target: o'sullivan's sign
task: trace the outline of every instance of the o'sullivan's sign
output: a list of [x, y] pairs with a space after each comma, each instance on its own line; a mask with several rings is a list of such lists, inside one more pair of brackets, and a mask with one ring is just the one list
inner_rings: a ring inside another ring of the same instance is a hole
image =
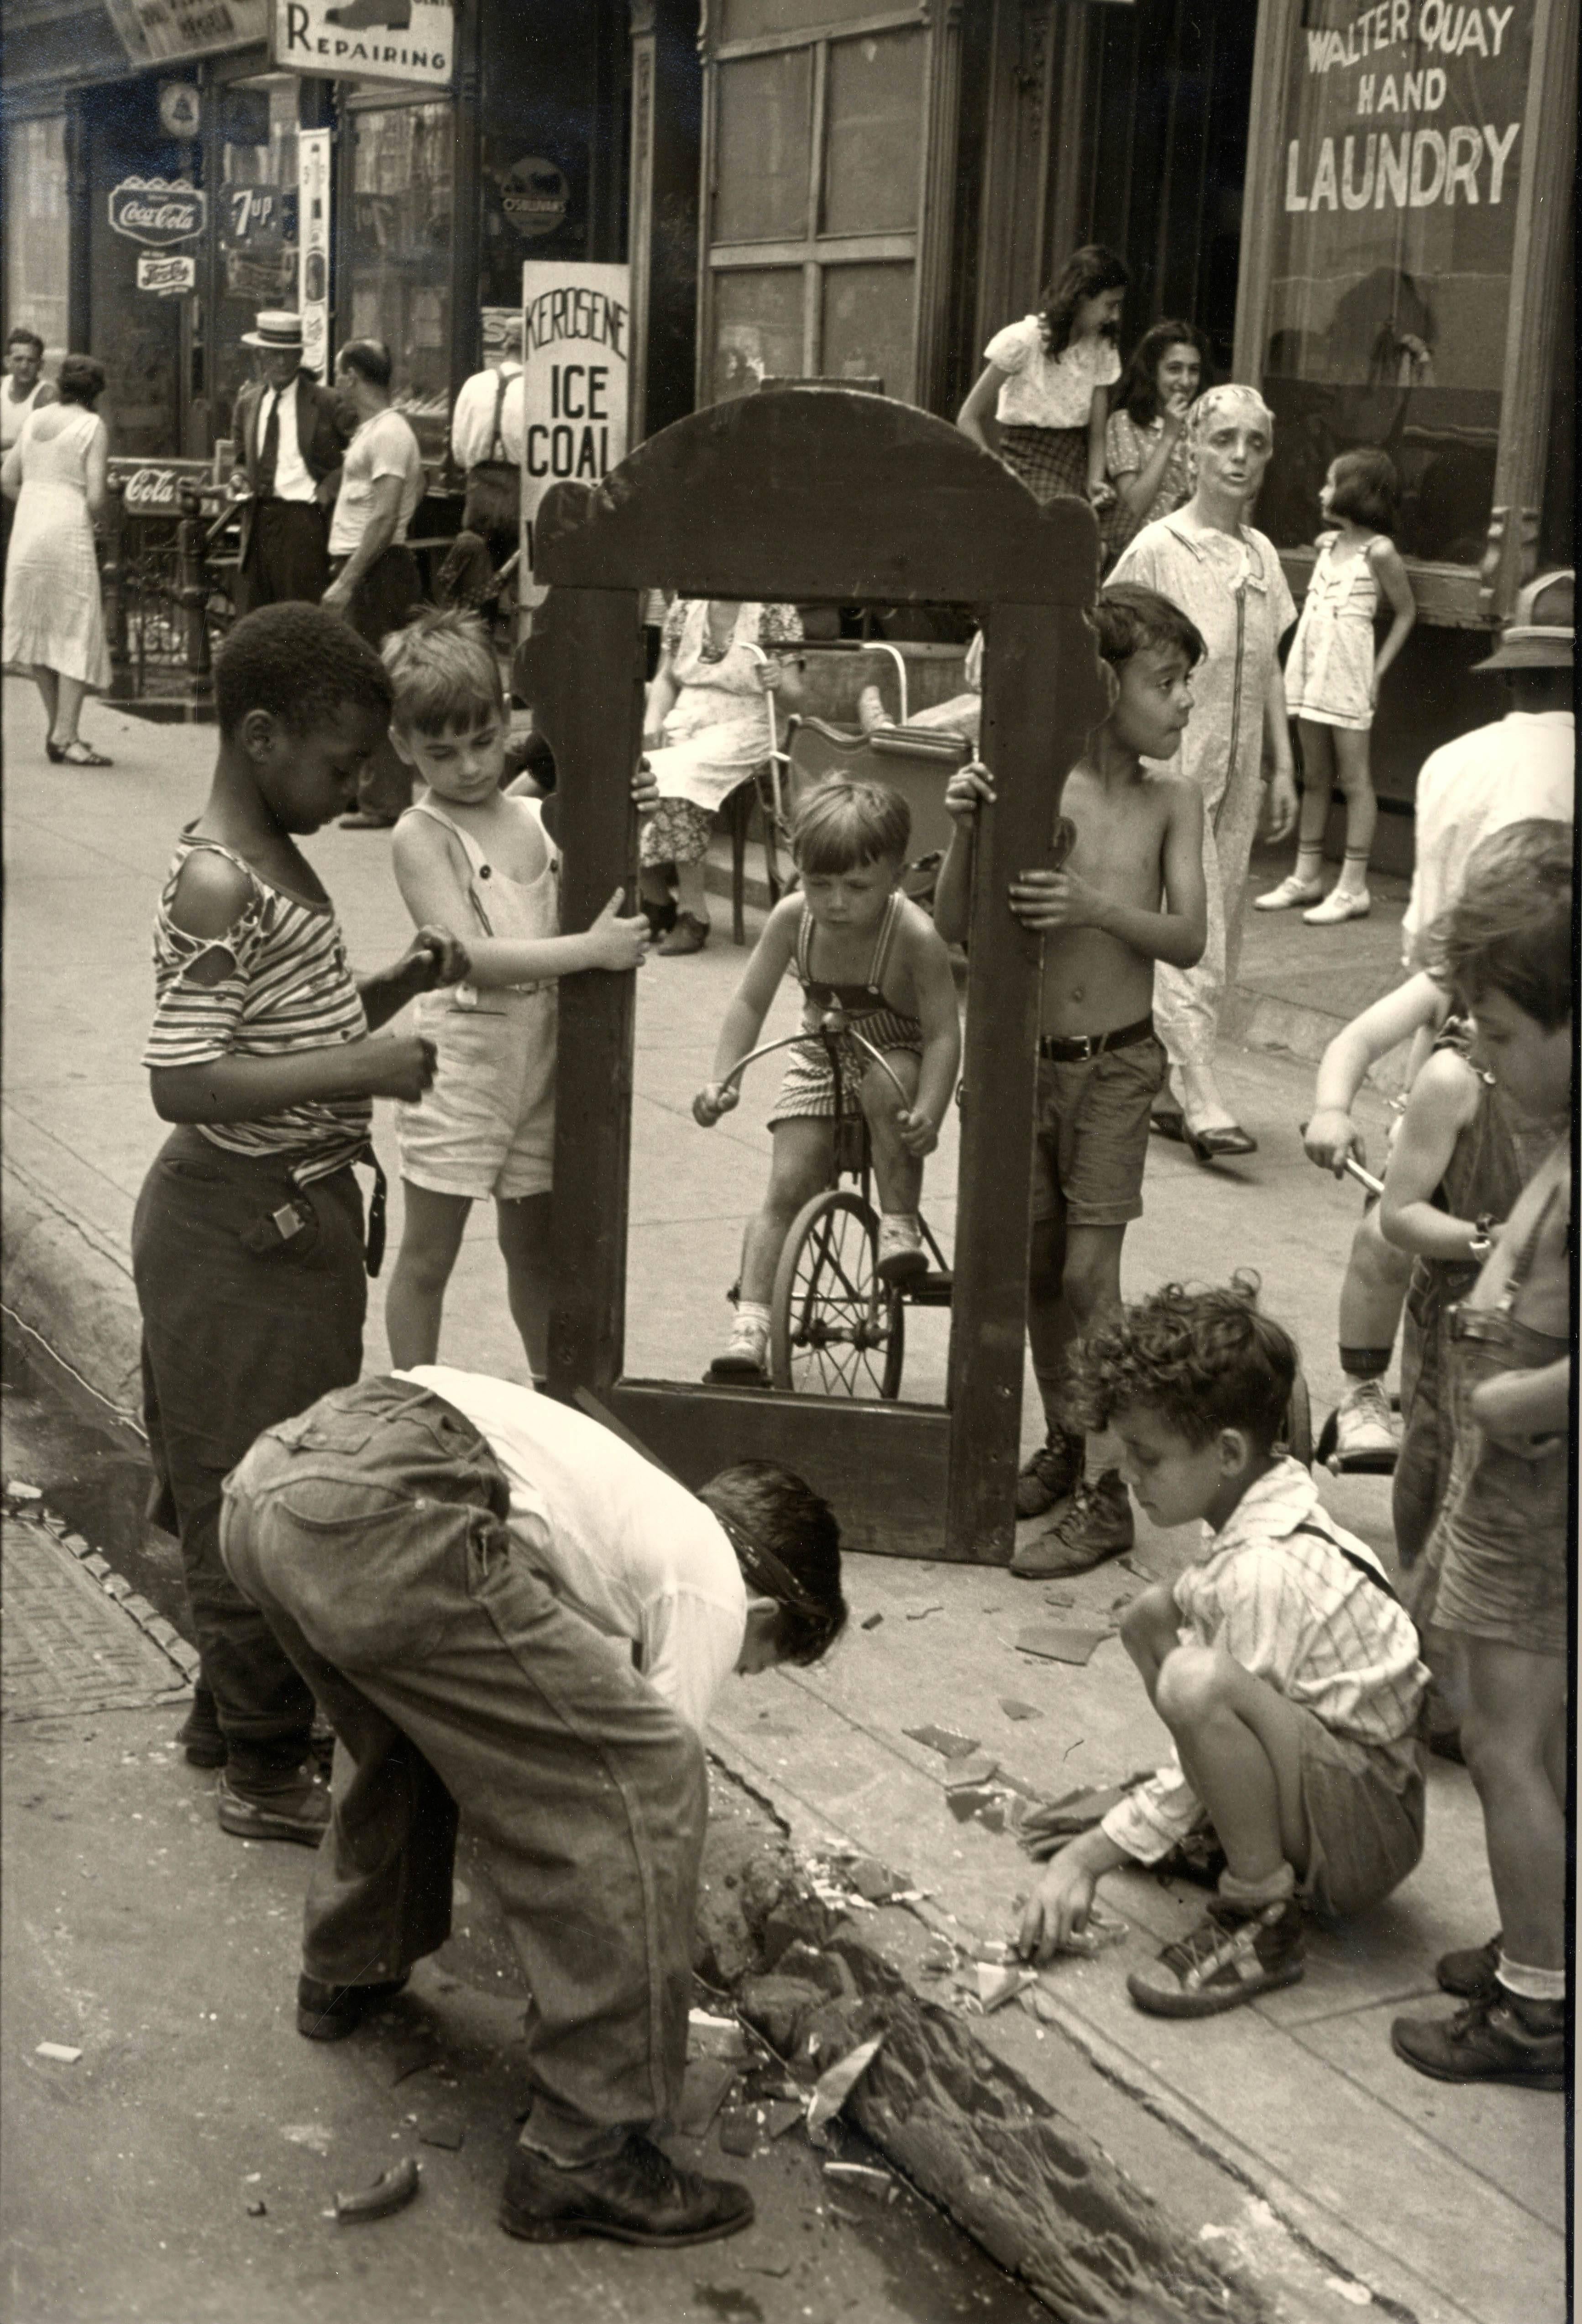
[[[625, 457], [629, 444], [630, 269], [624, 265], [529, 261], [523, 267], [524, 432], [522, 456], [523, 568], [533, 565], [533, 530], [538, 505], [554, 482], [573, 481], [596, 484]], [[523, 604], [541, 603], [545, 591], [536, 585], [520, 593]]]

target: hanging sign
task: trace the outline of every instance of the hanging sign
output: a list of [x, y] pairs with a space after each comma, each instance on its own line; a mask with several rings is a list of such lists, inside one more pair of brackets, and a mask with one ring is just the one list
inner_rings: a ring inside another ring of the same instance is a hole
[[198, 135], [201, 125], [201, 98], [198, 88], [190, 82], [163, 81], [159, 85], [159, 111], [161, 125], [170, 135], [181, 140], [192, 140]]
[[207, 221], [207, 195], [186, 181], [132, 177], [124, 180], [108, 193], [108, 222], [115, 232], [157, 250], [202, 235]]
[[449, 87], [455, 62], [455, 11], [451, 0], [271, 0], [271, 52], [277, 67], [304, 74], [336, 78], [363, 78], [436, 88]]
[[[221, 51], [264, 40], [268, 0], [104, 0], [115, 32], [133, 63], [140, 66]], [[171, 134], [189, 136], [194, 131], [172, 129]]]
[[[567, 480], [596, 484], [626, 456], [629, 426], [630, 269], [627, 265], [528, 261], [523, 267], [524, 429], [522, 463], [523, 568], [532, 569], [533, 528], [539, 503], [553, 484]], [[520, 593], [523, 603], [540, 603], [547, 591], [537, 584]]]
[[329, 377], [329, 271], [331, 189], [331, 131], [322, 128], [298, 134], [300, 273], [298, 303], [302, 321], [304, 365], [324, 381]]
[[164, 296], [181, 295], [196, 289], [196, 261], [192, 256], [182, 254], [163, 254], [143, 249], [138, 253], [136, 280], [137, 289]]

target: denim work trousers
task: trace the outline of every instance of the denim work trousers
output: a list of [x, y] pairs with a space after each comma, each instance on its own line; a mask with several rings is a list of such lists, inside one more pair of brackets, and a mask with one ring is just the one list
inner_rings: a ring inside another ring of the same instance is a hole
[[629, 2130], [660, 2125], [675, 2114], [685, 2065], [693, 1919], [707, 1802], [702, 1746], [633, 1667], [628, 1644], [604, 1637], [563, 1604], [505, 1524], [509, 1490], [486, 1442], [463, 1415], [413, 1384], [380, 1377], [325, 1397], [309, 1413], [265, 1433], [227, 1482], [221, 1550], [235, 1582], [262, 1610], [336, 1728], [332, 1827], [316, 1858], [306, 1909], [304, 1969], [331, 1985], [387, 1980], [449, 1935], [453, 1850], [459, 1808], [480, 1836], [532, 1997], [526, 2037], [534, 2090], [526, 2141], [567, 2164], [615, 2151]]
[[[205, 1683], [213, 1694], [234, 1776], [244, 1785], [299, 1766], [308, 1751], [313, 1700], [257, 1609], [235, 1588], [220, 1560], [217, 1535], [223, 1480], [262, 1429], [302, 1410], [327, 1390], [358, 1378], [366, 1292], [361, 1195], [350, 1167], [298, 1191], [283, 1162], [225, 1152], [190, 1126], [176, 1129], [152, 1165], [136, 1204], [131, 1245], [142, 1321], [144, 1416], [160, 1493], [159, 1520], [178, 1531]], [[311, 1213], [309, 1226], [290, 1243], [253, 1252], [244, 1239], [281, 1205], [294, 1200]]]

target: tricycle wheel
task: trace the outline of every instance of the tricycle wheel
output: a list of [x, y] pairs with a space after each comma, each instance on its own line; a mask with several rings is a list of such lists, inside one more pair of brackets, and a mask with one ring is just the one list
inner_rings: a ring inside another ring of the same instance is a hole
[[792, 1224], [781, 1255], [772, 1295], [769, 1355], [771, 1385], [781, 1391], [891, 1399], [898, 1397], [904, 1358], [904, 1311], [901, 1296], [877, 1276], [877, 1221], [871, 1207], [852, 1191], [827, 1189], [805, 1204]]

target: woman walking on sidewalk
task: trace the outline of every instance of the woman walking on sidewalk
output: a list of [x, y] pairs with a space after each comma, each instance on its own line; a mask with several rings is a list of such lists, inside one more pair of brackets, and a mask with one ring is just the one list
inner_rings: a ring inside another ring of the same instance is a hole
[[69, 355], [60, 366], [58, 402], [31, 411], [0, 472], [0, 491], [17, 504], [7, 550], [4, 613], [4, 660], [31, 668], [49, 721], [45, 750], [51, 763], [103, 769], [113, 762], [79, 740], [78, 726], [84, 693], [107, 689], [111, 674], [103, 616], [93, 523], [105, 509], [108, 435], [92, 407], [105, 386], [105, 370], [91, 357]]

